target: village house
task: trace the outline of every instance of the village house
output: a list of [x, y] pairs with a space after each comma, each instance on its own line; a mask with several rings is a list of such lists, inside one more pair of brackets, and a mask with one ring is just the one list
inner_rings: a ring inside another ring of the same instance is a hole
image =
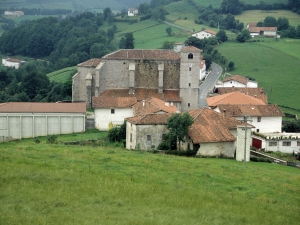
[[232, 75], [224, 78], [222, 82], [220, 82], [215, 86], [216, 88], [223, 87], [234, 87], [251, 88], [256, 88], [258, 87], [258, 83], [255, 81], [249, 79], [245, 77], [238, 75]]
[[17, 17], [24, 16], [24, 12], [22, 11], [4, 11], [4, 15], [7, 16]]
[[246, 94], [259, 99], [263, 101], [266, 104], [268, 104], [267, 94], [266, 94], [264, 89], [260, 87], [261, 88], [248, 88], [230, 87], [219, 87], [215, 89], [215, 93], [221, 95], [229, 93], [238, 91], [244, 94]]
[[261, 133], [253, 132], [252, 137], [252, 147], [254, 147], [258, 149], [263, 149], [266, 151], [280, 152], [287, 153], [299, 152], [300, 148], [300, 133], [280, 133], [282, 132], [274, 133]]
[[136, 8], [129, 8], [128, 11], [128, 16], [136, 16], [138, 13], [138, 9]]
[[18, 69], [26, 62], [24, 61], [12, 58], [3, 58], [2, 61], [2, 65], [8, 67], [12, 67], [16, 69]]
[[216, 32], [211, 30], [202, 30], [204, 31], [199, 31], [192, 34], [192, 36], [197, 38], [202, 39], [213, 37], [217, 36], [216, 35]]
[[[88, 108], [92, 108], [92, 97], [99, 96], [108, 91], [113, 91], [115, 97], [127, 96], [132, 97], [143, 94], [140, 93], [148, 93], [147, 98], [154, 97], [159, 98], [170, 103], [174, 103], [180, 111], [186, 111], [198, 108], [198, 91], [200, 64], [202, 57], [201, 50], [192, 46], [188, 46], [183, 48], [179, 54], [171, 50], [148, 50], [122, 49], [107, 55], [100, 59], [92, 59], [78, 65], [78, 73], [73, 76], [72, 93], [72, 102], [85, 101]], [[141, 101], [145, 97], [136, 100]]]
[[11, 139], [34, 138], [40, 136], [55, 135], [72, 133], [85, 131], [86, 108], [85, 103], [45, 103], [23, 102], [10, 102], [6, 103], [0, 103], [0, 137], [3, 139]]
[[246, 115], [249, 116], [252, 121], [248, 122], [255, 127], [251, 130], [262, 133], [277, 132], [281, 132], [282, 128], [282, 118], [284, 115], [280, 109], [277, 105], [254, 105], [250, 104], [244, 105], [222, 104], [219, 104], [214, 110], [220, 113], [225, 117], [232, 117], [238, 120], [242, 120]]
[[[186, 149], [197, 150], [197, 156], [221, 156], [234, 158], [236, 149], [237, 126], [244, 126], [246, 125], [233, 118], [223, 118], [222, 115], [207, 108], [201, 108], [194, 110], [188, 112], [193, 117], [194, 121], [188, 132], [188, 135], [185, 142], [179, 148], [186, 151]], [[169, 113], [164, 114], [149, 114], [126, 118], [126, 148], [131, 149], [138, 149], [145, 150], [156, 149], [159, 144], [165, 139], [165, 135], [168, 133], [167, 124], [167, 120], [173, 114]], [[249, 139], [250, 142], [250, 132], [248, 132]]]
[[247, 26], [248, 31], [249, 29], [250, 34], [252, 37], [261, 36], [272, 37], [276, 37], [277, 35], [277, 27], [257, 27], [256, 23], [248, 23]]

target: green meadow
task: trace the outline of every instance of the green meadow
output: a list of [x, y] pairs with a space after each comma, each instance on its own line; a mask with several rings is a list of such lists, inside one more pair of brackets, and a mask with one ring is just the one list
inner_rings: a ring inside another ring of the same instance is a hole
[[244, 23], [245, 27], [246, 27], [247, 24], [251, 22], [256, 22], [263, 21], [267, 16], [271, 16], [277, 19], [280, 17], [285, 18], [287, 18], [289, 21], [289, 25], [297, 27], [299, 24], [300, 26], [300, 15], [295, 13], [291, 11], [285, 10], [272, 10], [268, 11], [256, 10], [252, 10], [248, 11], [244, 11], [242, 14], [238, 15], [237, 15], [234, 17]]
[[77, 145], [64, 145], [65, 141], [93, 139], [103, 140], [106, 133], [100, 132], [87, 132], [87, 133], [58, 136], [57, 144], [47, 144], [44, 137], [39, 138], [40, 143], [36, 143], [33, 139], [26, 139], [0, 144], [0, 224], [100, 224], [161, 225], [204, 224], [292, 224], [298, 224], [300, 219], [300, 203], [299, 188], [300, 170], [295, 168], [275, 164], [252, 162], [244, 164], [231, 159], [203, 158], [191, 158], [160, 154], [154, 154], [141, 151], [129, 151], [120, 147], [108, 146], [91, 141], [89, 145], [85, 144]]
[[300, 53], [300, 40], [292, 39], [277, 39], [279, 40], [264, 38], [260, 42], [246, 43], [241, 43], [229, 42], [225, 44], [218, 45], [217, 49], [230, 60], [235, 62], [235, 69], [229, 73], [234, 74], [238, 74], [255, 78], [258, 82], [259, 86], [264, 88], [267, 93], [269, 102], [294, 109], [300, 110], [300, 102], [298, 101], [300, 77], [300, 66], [299, 62], [300, 58], [299, 51]]
[[63, 83], [70, 79], [71, 77], [77, 73], [77, 66], [72, 66], [74, 67], [69, 67], [59, 70], [52, 72], [48, 74], [47, 75], [50, 81], [55, 81], [61, 83]]

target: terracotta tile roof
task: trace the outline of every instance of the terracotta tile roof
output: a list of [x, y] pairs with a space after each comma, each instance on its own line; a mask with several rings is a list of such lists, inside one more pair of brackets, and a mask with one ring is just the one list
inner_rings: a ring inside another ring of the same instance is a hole
[[95, 58], [91, 59], [82, 63], [81, 63], [76, 66], [89, 67], [97, 67], [101, 61], [102, 60], [98, 58]]
[[184, 47], [181, 51], [182, 52], [201, 52], [203, 51], [193, 46], [188, 46]]
[[137, 101], [135, 97], [116, 97], [102, 96], [102, 95], [98, 97], [93, 97], [92, 102], [92, 107], [95, 108], [131, 108]]
[[254, 33], [259, 33], [261, 31], [277, 31], [277, 27], [250, 27], [248, 28], [249, 32]]
[[266, 104], [268, 103], [267, 96], [263, 88], [248, 88], [230, 87], [220, 87], [218, 88], [217, 89], [217, 93], [221, 94], [227, 94], [227, 93], [239, 91], [240, 92], [251, 96], [257, 98], [261, 100]]
[[247, 26], [252, 27], [256, 27], [257, 23], [253, 22], [251, 22], [247, 24], [249, 25]]
[[234, 75], [226, 77], [223, 79], [223, 83], [229, 81], [236, 81], [238, 82], [246, 85], [248, 81], [248, 79], [242, 76], [238, 75]]
[[271, 117], [285, 116], [284, 115], [284, 114], [277, 105], [219, 105], [216, 107], [218, 107], [221, 113], [225, 111], [224, 115], [227, 117], [238, 117], [243, 116], [247, 114], [251, 116]]
[[209, 34], [216, 35], [217, 32], [210, 30], [204, 30], [204, 32], [211, 33]]
[[180, 54], [175, 52], [172, 50], [167, 50], [163, 49], [159, 50], [147, 50], [129, 49], [122, 49], [107, 55], [102, 58], [107, 59], [135, 59], [133, 60], [142, 59], [147, 59], [152, 60], [150, 59], [161, 60], [179, 60], [180, 58]]
[[158, 89], [157, 89], [156, 89], [136, 88], [134, 94], [129, 94], [129, 89], [113, 89], [104, 91], [101, 95], [101, 96], [114, 97], [136, 97], [137, 101], [140, 101], [153, 97], [166, 101], [170, 102], [172, 101], [177, 102], [181, 102], [181, 98], [179, 96], [179, 90], [164, 90], [162, 94], [158, 93]]
[[244, 94], [240, 92], [232, 92], [230, 93], [229, 93], [217, 96], [206, 98], [206, 100], [208, 104], [208, 106], [212, 107], [216, 107], [216, 106], [221, 104], [238, 105], [247, 105], [245, 104], [254, 105], [265, 105], [265, 103], [261, 100], [257, 98], [253, 97], [249, 95]]
[[152, 98], [141, 101], [137, 103], [133, 106], [133, 112], [135, 116], [143, 115], [148, 114], [152, 114], [160, 112], [171, 113], [176, 113], [177, 109], [177, 107], [168, 103], [165, 102], [159, 99], [152, 97]]
[[194, 118], [194, 122], [190, 128], [188, 134], [192, 138], [193, 143], [197, 144], [201, 143], [220, 142], [228, 142], [235, 141], [235, 137], [231, 134], [230, 129], [234, 129], [240, 125], [244, 125], [243, 123], [233, 118], [223, 118], [222, 114], [213, 111], [213, 110], [206, 108], [200, 108], [195, 110], [189, 111], [189, 114]]
[[47, 103], [27, 102], [10, 102], [6, 103], [0, 103], [0, 113], [85, 113], [86, 111], [86, 103]]
[[18, 60], [20, 59], [10, 58], [5, 58], [6, 61], [10, 62], [21, 63], [26, 61]]
[[168, 113], [166, 114], [148, 114], [140, 116], [131, 117], [129, 118], [125, 118], [125, 120], [133, 124], [140, 125], [167, 125], [167, 122], [168, 118], [173, 114]]

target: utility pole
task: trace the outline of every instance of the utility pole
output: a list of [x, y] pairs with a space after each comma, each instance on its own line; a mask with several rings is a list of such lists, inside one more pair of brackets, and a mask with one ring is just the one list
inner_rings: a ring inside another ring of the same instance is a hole
[[247, 135], [247, 124], [248, 120], [250, 122], [252, 122], [251, 118], [249, 118], [250, 116], [246, 114], [244, 117], [243, 123], [244, 121], [245, 125], [245, 129], [244, 127], [245, 131], [244, 144], [244, 165], [246, 161], [246, 151]]

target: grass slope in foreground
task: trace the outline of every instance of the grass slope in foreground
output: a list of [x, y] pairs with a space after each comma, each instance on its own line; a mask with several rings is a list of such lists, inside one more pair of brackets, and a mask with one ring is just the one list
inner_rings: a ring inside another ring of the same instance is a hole
[[217, 49], [230, 60], [235, 61], [235, 69], [229, 73], [234, 74], [239, 74], [243, 76], [249, 76], [255, 78], [258, 83], [259, 87], [263, 87], [267, 93], [269, 102], [275, 104], [300, 110], [300, 103], [298, 100], [299, 94], [300, 76], [299, 72], [300, 68], [299, 59], [300, 61], [300, 40], [284, 39], [280, 39], [277, 41], [274, 39], [263, 38], [264, 42], [242, 43], [229, 42], [218, 45]]
[[235, 160], [204, 158], [189, 158], [166, 155], [151, 154], [146, 152], [130, 151], [115, 147], [69, 146], [62, 144], [59, 140], [79, 140], [95, 138], [103, 133], [86, 135], [78, 134], [59, 136], [57, 144], [45, 144], [45, 138], [40, 138], [41, 143], [37, 144], [32, 139], [0, 144], [0, 224], [106, 224], [128, 224], [133, 225], [150, 224], [161, 225], [205, 224], [298, 224], [300, 219], [300, 201], [299, 188], [300, 170], [275, 164], [259, 163], [251, 163], [244, 164]]

